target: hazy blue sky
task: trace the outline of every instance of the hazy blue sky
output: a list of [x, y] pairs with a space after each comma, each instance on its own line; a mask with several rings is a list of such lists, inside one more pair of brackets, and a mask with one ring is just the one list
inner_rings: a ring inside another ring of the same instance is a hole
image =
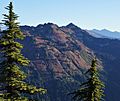
[[9, 1], [15, 1], [13, 2], [14, 6], [14, 11], [20, 16], [19, 19], [20, 23], [21, 21], [21, 25], [32, 25], [36, 26], [36, 25], [41, 23], [41, 24], [49, 22], [52, 22], [57, 24], [61, 26], [63, 25], [67, 25], [68, 23], [72, 22], [80, 27], [84, 29], [104, 29], [104, 28], [115, 31], [120, 31], [120, 0], [0, 0], [0, 21], [2, 18], [2, 13], [6, 11], [3, 8], [8, 5]]

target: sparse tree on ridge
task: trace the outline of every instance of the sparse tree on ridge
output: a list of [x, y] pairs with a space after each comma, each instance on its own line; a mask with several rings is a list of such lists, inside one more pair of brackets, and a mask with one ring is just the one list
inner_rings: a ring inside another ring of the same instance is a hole
[[80, 86], [79, 90], [76, 91], [72, 93], [69, 93], [73, 95], [72, 99], [76, 101], [101, 101], [105, 99], [103, 99], [104, 93], [103, 95], [104, 91], [105, 90], [103, 90], [105, 86], [104, 87], [104, 83], [99, 79], [99, 72], [97, 68], [96, 67], [96, 61], [97, 63], [96, 59], [93, 59], [92, 62], [90, 70], [89, 68], [88, 70], [85, 74], [87, 77], [87, 81], [82, 83]]
[[1, 56], [0, 63], [0, 98], [5, 99], [2, 101], [28, 101], [28, 98], [23, 95], [26, 94], [30, 94], [41, 93], [45, 93], [46, 91], [46, 90], [42, 88], [38, 88], [35, 86], [29, 84], [25, 82], [26, 77], [27, 79], [27, 74], [21, 69], [24, 68], [29, 65], [30, 61], [21, 54], [21, 50], [23, 47], [23, 45], [16, 41], [24, 39], [24, 35], [23, 34], [20, 30], [19, 27], [18, 22], [16, 22], [16, 21], [18, 17], [13, 11], [13, 6], [11, 1], [10, 4], [4, 9], [7, 9], [9, 12], [9, 14], [3, 14], [4, 18], [4, 20], [2, 20], [2, 24], [6, 26], [8, 28], [5, 30], [3, 30], [0, 36], [0, 52]]

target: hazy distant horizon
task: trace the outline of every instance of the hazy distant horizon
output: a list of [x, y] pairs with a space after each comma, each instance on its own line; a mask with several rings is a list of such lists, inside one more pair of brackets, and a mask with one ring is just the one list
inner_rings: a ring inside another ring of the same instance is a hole
[[79, 27], [83, 29], [89, 29], [87, 30], [96, 29], [100, 30], [102, 29], [106, 29], [112, 31], [119, 31], [120, 33], [120, 13], [118, 13], [120, 9], [120, 0], [99, 0], [101, 1], [93, 0], [90, 1], [86, 0], [59, 0], [61, 1], [55, 0], [37, 0], [33, 1], [23, 0], [2, 0], [0, 3], [0, 22], [3, 18], [2, 14], [7, 12], [6, 11], [4, 8], [5, 7], [9, 4], [10, 1], [15, 1], [13, 2], [14, 6], [14, 10], [20, 17], [19, 16], [20, 25], [38, 26], [36, 25], [41, 24], [42, 24], [50, 22], [54, 23], [60, 26], [64, 26], [72, 22], [73, 23]]

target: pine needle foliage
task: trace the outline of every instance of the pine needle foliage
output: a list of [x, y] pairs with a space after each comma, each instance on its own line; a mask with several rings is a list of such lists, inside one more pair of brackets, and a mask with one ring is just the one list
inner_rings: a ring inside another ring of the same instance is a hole
[[42, 88], [38, 88], [35, 86], [31, 85], [26, 82], [25, 81], [27, 77], [27, 75], [23, 70], [22, 68], [27, 68], [25, 67], [29, 66], [30, 61], [21, 54], [21, 50], [23, 47], [24, 46], [17, 41], [17, 40], [21, 40], [24, 39], [25, 36], [23, 34], [20, 30], [19, 25], [18, 21], [17, 23], [16, 21], [18, 17], [13, 11], [13, 6], [11, 1], [10, 3], [5, 9], [9, 11], [8, 16], [7, 14], [3, 14], [4, 18], [4, 20], [2, 20], [2, 24], [8, 29], [2, 31], [0, 37], [0, 52], [1, 56], [0, 63], [0, 98], [5, 100], [2, 101], [29, 101], [27, 97], [23, 96], [25, 94], [45, 93], [46, 93], [46, 90]]
[[87, 81], [82, 83], [80, 86], [79, 90], [72, 92], [74, 93], [69, 93], [73, 95], [72, 99], [75, 101], [101, 101], [105, 100], [103, 99], [104, 93], [103, 95], [104, 91], [104, 87], [105, 87], [104, 83], [100, 80], [100, 75], [98, 74], [100, 74], [97, 68], [96, 69], [96, 64], [97, 60], [95, 59], [92, 60], [91, 68], [89, 69], [88, 70], [85, 74], [87, 78]]

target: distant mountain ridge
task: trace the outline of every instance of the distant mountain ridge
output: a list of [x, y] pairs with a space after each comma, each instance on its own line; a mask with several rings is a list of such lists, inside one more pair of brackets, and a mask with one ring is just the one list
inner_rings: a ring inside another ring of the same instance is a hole
[[[44, 87], [48, 89], [48, 93], [45, 97], [45, 101], [69, 101], [70, 97], [65, 95], [67, 94], [67, 93], [72, 91], [79, 87], [80, 81], [84, 80], [83, 79], [82, 74], [84, 70], [90, 67], [90, 65], [92, 58], [96, 55], [100, 61], [99, 60], [100, 65], [98, 66], [104, 66], [103, 70], [102, 77], [106, 85], [105, 93], [106, 95], [105, 100], [108, 101], [116, 101], [120, 98], [119, 94], [120, 90], [120, 72], [119, 74], [120, 68], [120, 51], [119, 53], [120, 47], [120, 41], [116, 39], [100, 38], [93, 37], [89, 32], [78, 27], [72, 23], [71, 23], [66, 26], [59, 27], [58, 25], [52, 23], [48, 23], [46, 24], [40, 24], [36, 27], [32, 26], [22, 26], [20, 27], [23, 32], [27, 37], [22, 42], [24, 46], [23, 54], [28, 58], [31, 60], [31, 64], [34, 69], [31, 68], [30, 70], [33, 74], [33, 75], [29, 81], [36, 85], [38, 85]], [[37, 98], [41, 97], [37, 94]]]
[[119, 39], [120, 41], [120, 32], [114, 31], [115, 32], [111, 31], [110, 31], [106, 29], [99, 30], [95, 29], [91, 30], [88, 30], [88, 34], [89, 33], [93, 36], [100, 38], [104, 38], [115, 39]]

